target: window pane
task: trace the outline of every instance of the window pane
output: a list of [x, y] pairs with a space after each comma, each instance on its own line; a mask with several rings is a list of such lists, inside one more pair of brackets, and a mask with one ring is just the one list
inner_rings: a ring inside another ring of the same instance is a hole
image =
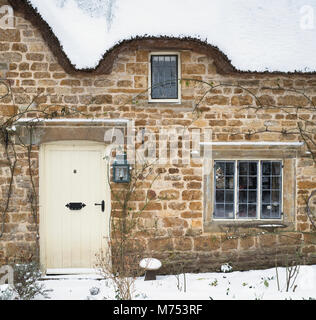
[[230, 177], [226, 177], [225, 180], [225, 189], [234, 189], [234, 177], [232, 176]]
[[270, 218], [271, 214], [271, 206], [267, 205], [262, 205], [262, 218]]
[[248, 199], [249, 203], [257, 203], [257, 192], [253, 191], [249, 191], [248, 194]]
[[226, 167], [225, 162], [216, 162], [215, 165], [216, 173], [219, 174], [223, 174], [225, 173], [225, 169]]
[[272, 184], [271, 188], [274, 189], [279, 189], [281, 184], [281, 177], [277, 177], [273, 176], [272, 179]]
[[258, 167], [257, 163], [253, 162], [250, 162], [249, 165], [249, 175], [257, 176], [257, 167]]
[[272, 175], [281, 175], [281, 169], [280, 162], [272, 162]]
[[248, 217], [251, 218], [256, 218], [257, 216], [257, 205], [248, 205]]
[[224, 203], [224, 197], [225, 191], [218, 191], [217, 189], [216, 194], [216, 202], [219, 203]]
[[272, 206], [272, 210], [271, 215], [272, 218], [279, 218], [280, 206], [278, 205], [274, 206]]
[[234, 176], [234, 174], [235, 166], [233, 162], [227, 162], [226, 165], [226, 175], [230, 176]]
[[239, 177], [239, 190], [246, 190], [247, 188], [247, 184], [248, 180], [247, 177]]
[[223, 177], [223, 179], [219, 178], [216, 182], [216, 189], [225, 189], [225, 181]]
[[240, 175], [244, 175], [247, 176], [248, 174], [248, 162], [240, 162], [239, 165], [239, 173]]
[[276, 202], [278, 204], [280, 200], [280, 192], [278, 191], [274, 191], [273, 189], [272, 194], [272, 202], [274, 203]]
[[257, 176], [255, 177], [249, 177], [248, 180], [248, 189], [255, 189], [256, 191], [257, 187]]
[[216, 185], [216, 189], [225, 189], [225, 163], [216, 163], [215, 166], [215, 175]]
[[238, 217], [241, 218], [247, 218], [247, 205], [242, 204], [240, 205], [239, 206]]
[[262, 189], [266, 190], [270, 190], [271, 188], [271, 180], [269, 176], [264, 176], [262, 173]]
[[214, 218], [230, 219], [234, 219], [234, 186], [235, 182], [234, 177], [234, 170], [235, 166], [233, 161], [215, 161], [214, 171], [215, 187], [215, 203]]
[[247, 191], [240, 191], [239, 194], [239, 203], [247, 203]]
[[257, 212], [258, 178], [258, 161], [238, 161], [238, 174], [239, 176], [238, 181], [239, 185], [238, 188], [239, 192], [238, 199], [238, 218], [257, 218]]
[[268, 177], [271, 173], [271, 162], [264, 161], [266, 162], [262, 162], [262, 174], [264, 175], [268, 175]]
[[268, 205], [271, 201], [271, 192], [269, 191], [263, 191], [262, 194], [262, 203], [267, 204], [268, 202]]
[[217, 204], [215, 210], [215, 214], [216, 218], [225, 218], [225, 208], [224, 204]]
[[262, 170], [261, 179], [262, 183], [261, 202], [261, 219], [272, 219], [281, 218], [282, 198], [282, 161], [262, 161]]
[[234, 191], [227, 191], [225, 192], [226, 194], [226, 198], [225, 196], [226, 202], [230, 203], [234, 203]]
[[228, 204], [226, 205], [225, 206], [225, 217], [228, 218], [234, 218], [234, 205], [232, 204]]
[[152, 99], [178, 99], [178, 56], [173, 56], [167, 55], [165, 56], [152, 56], [151, 63], [151, 93]]

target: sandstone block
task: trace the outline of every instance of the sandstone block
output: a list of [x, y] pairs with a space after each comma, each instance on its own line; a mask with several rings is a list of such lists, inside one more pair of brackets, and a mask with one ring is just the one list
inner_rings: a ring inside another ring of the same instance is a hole
[[188, 226], [188, 224], [186, 220], [180, 218], [174, 217], [165, 217], [167, 218], [163, 218], [163, 221], [164, 227], [169, 228], [187, 228]]
[[7, 63], [14, 62], [21, 62], [22, 60], [22, 54], [17, 52], [3, 52], [5, 53], [0, 53], [0, 61], [3, 61]]
[[21, 38], [20, 37], [20, 30], [16, 29], [0, 29], [0, 41], [3, 42], [20, 42]]
[[194, 238], [194, 250], [197, 251], [215, 251], [220, 249], [220, 242], [219, 238], [215, 237], [207, 236], [200, 236]]
[[117, 86], [120, 87], [131, 87], [133, 86], [133, 82], [129, 80], [120, 80], [117, 82]]
[[44, 54], [36, 53], [27, 53], [26, 55], [26, 59], [28, 60], [35, 61], [39, 61], [39, 62], [44, 60]]
[[134, 84], [135, 88], [142, 88], [144, 89], [148, 87], [148, 82], [147, 77], [141, 76], [134, 76]]
[[202, 192], [199, 190], [186, 190], [182, 192], [182, 199], [185, 200], [189, 201], [194, 200], [201, 200], [202, 198]]
[[236, 96], [232, 97], [231, 102], [232, 105], [235, 106], [240, 106], [251, 105], [253, 103], [253, 99], [250, 95], [246, 95], [244, 96]]
[[136, 62], [148, 62], [149, 60], [149, 51], [145, 50], [137, 50], [136, 53]]
[[165, 251], [172, 251], [173, 249], [173, 244], [172, 239], [167, 239], [163, 238], [159, 239], [149, 239], [148, 244], [148, 249], [150, 250], [159, 252], [160, 251], [164, 252]]
[[169, 208], [176, 211], [182, 211], [186, 209], [187, 203], [185, 202], [171, 202], [169, 203], [168, 204], [168, 208]]
[[186, 238], [175, 238], [174, 241], [174, 248], [175, 250], [184, 251], [191, 251], [193, 247], [193, 242], [191, 238], [184, 237]]
[[195, 74], [205, 74], [206, 72], [206, 68], [204, 64], [192, 64], [188, 63], [190, 64], [185, 64], [183, 65], [184, 67], [182, 71], [185, 74], [190, 74], [188, 75]]
[[147, 75], [148, 71], [148, 65], [145, 63], [127, 63], [126, 66], [126, 71], [128, 74], [137, 75]]
[[203, 208], [203, 206], [201, 202], [190, 202], [189, 208], [194, 211], [197, 210], [202, 210]]
[[51, 76], [49, 72], [35, 72], [33, 76], [34, 76], [35, 79], [39, 79], [50, 78], [50, 76]]
[[48, 67], [48, 65], [49, 64], [45, 63], [36, 62], [31, 65], [31, 70], [36, 71], [47, 71]]
[[107, 95], [107, 94], [105, 95], [97, 95], [93, 97], [93, 102], [91, 103], [98, 104], [111, 104], [113, 100], [112, 99], [112, 95]]
[[20, 43], [14, 43], [12, 46], [12, 51], [14, 51], [27, 52], [28, 48], [27, 49], [27, 45]]
[[229, 103], [229, 99], [227, 97], [223, 96], [215, 95], [216, 96], [210, 95], [206, 97], [205, 101], [207, 105], [228, 105]]
[[160, 191], [159, 195], [159, 199], [164, 200], [174, 200], [179, 199], [179, 195], [180, 195], [179, 191], [171, 189], [170, 190], [166, 190]]
[[60, 83], [60, 85], [65, 86], [69, 86], [73, 87], [76, 86], [80, 86], [80, 80], [72, 79], [65, 79], [67, 80], [62, 80]]
[[308, 105], [308, 101], [305, 97], [301, 96], [287, 95], [289, 96], [279, 97], [277, 101], [279, 106], [295, 106], [297, 107], [302, 106], [306, 106]]

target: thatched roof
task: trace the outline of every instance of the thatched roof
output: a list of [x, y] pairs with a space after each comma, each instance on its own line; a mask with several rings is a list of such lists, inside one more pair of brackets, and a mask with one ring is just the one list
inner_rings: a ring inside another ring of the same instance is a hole
[[278, 72], [259, 72], [241, 71], [236, 69], [226, 55], [216, 47], [205, 42], [195, 38], [157, 37], [137, 37], [122, 41], [114, 46], [105, 53], [99, 63], [95, 68], [77, 70], [65, 53], [58, 39], [48, 24], [27, 0], [7, 0], [14, 10], [32, 23], [39, 31], [59, 63], [68, 74], [108, 74], [112, 71], [113, 64], [118, 54], [129, 49], [172, 50], [192, 50], [210, 57], [214, 62], [216, 69], [219, 74], [236, 74], [243, 75], [258, 74], [285, 75], [289, 76], [298, 74], [305, 75], [314, 75], [314, 72], [309, 73], [297, 72], [288, 73]]

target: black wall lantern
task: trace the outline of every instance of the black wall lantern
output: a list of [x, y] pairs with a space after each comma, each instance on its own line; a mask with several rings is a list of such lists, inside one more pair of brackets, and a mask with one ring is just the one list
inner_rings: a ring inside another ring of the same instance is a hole
[[127, 157], [126, 153], [118, 155], [117, 154], [115, 162], [113, 164], [113, 181], [116, 183], [129, 183], [130, 181], [130, 166], [127, 161]]

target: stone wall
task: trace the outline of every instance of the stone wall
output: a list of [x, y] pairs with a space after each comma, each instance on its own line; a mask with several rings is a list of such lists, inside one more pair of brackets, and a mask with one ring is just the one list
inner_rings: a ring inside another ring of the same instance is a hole
[[[40, 94], [30, 112], [25, 113], [26, 118], [37, 116], [36, 109], [60, 110], [60, 106], [78, 110], [76, 117], [85, 117], [84, 113], [97, 118], [122, 119], [133, 119], [137, 129], [145, 128], [157, 133], [159, 128], [169, 128], [175, 126], [187, 126], [191, 128], [212, 128], [214, 141], [297, 141], [298, 137], [294, 135], [282, 135], [278, 133], [261, 133], [249, 137], [245, 134], [251, 129], [262, 131], [268, 126], [275, 130], [296, 128], [298, 118], [314, 121], [316, 115], [303, 110], [286, 112], [277, 108], [256, 111], [245, 107], [257, 105], [257, 101], [247, 90], [251, 91], [267, 104], [283, 107], [290, 106], [305, 106], [309, 103], [303, 96], [294, 92], [290, 93], [277, 87], [301, 89], [316, 102], [316, 75], [286, 75], [237, 73], [229, 75], [218, 74], [211, 56], [186, 50], [181, 51], [181, 66], [182, 78], [194, 79], [216, 84], [221, 83], [226, 84], [211, 91], [199, 105], [201, 113], [199, 118], [192, 112], [197, 102], [210, 87], [199, 82], [183, 81], [181, 104], [147, 103], [147, 96], [150, 48], [131, 49], [127, 47], [116, 57], [111, 74], [97, 75], [86, 73], [67, 74], [58, 63], [40, 34], [29, 22], [17, 13], [15, 29], [0, 30], [0, 56], [1, 76], [11, 82], [13, 96], [0, 100], [0, 114], [4, 119], [24, 110], [33, 100], [36, 95]], [[155, 184], [150, 188], [150, 180], [142, 182], [130, 205], [137, 211], [142, 207], [149, 189], [152, 200], [143, 213], [140, 221], [142, 227], [136, 230], [135, 236], [148, 252], [158, 257], [166, 259], [176, 250], [178, 260], [185, 261], [187, 270], [196, 271], [218, 270], [221, 263], [230, 262], [238, 269], [256, 268], [274, 265], [276, 255], [281, 262], [287, 252], [292, 255], [305, 239], [303, 250], [309, 262], [316, 261], [316, 239], [308, 233], [313, 230], [305, 212], [305, 199], [316, 186], [316, 166], [309, 156], [298, 152], [296, 160], [296, 179], [295, 202], [297, 214], [293, 222], [294, 228], [291, 233], [256, 235], [244, 237], [228, 238], [227, 234], [219, 232], [208, 232], [204, 229], [205, 201], [205, 191], [201, 165], [194, 164], [186, 165], [181, 164], [161, 166], [154, 169], [161, 174]], [[13, 196], [8, 213], [5, 217], [5, 231], [0, 240], [0, 265], [21, 252], [35, 247], [36, 230], [28, 201], [28, 192], [30, 185], [28, 174], [27, 155], [25, 149], [17, 146], [19, 164], [14, 176]], [[9, 172], [3, 148], [0, 153], [1, 208], [4, 208], [9, 180]], [[33, 175], [38, 188], [38, 144], [32, 152]], [[117, 205], [113, 199], [112, 208]], [[302, 234], [294, 231], [307, 232]]]

